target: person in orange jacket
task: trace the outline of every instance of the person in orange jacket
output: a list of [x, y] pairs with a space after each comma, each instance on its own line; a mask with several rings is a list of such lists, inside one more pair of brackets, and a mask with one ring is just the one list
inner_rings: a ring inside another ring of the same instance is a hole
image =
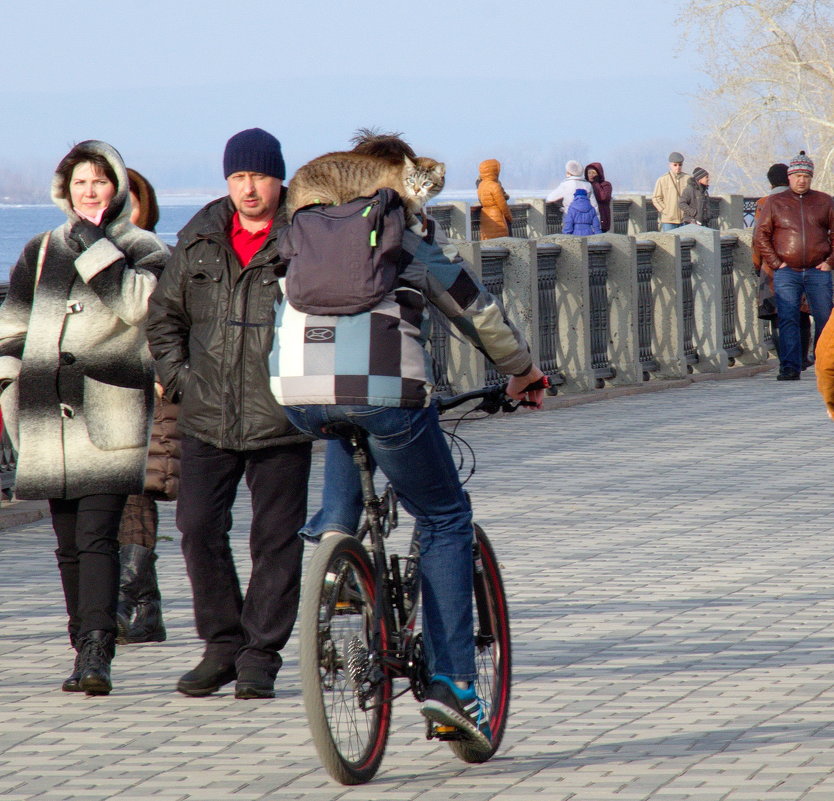
[[815, 356], [815, 368], [818, 390], [826, 404], [828, 416], [834, 421], [834, 316], [832, 316], [824, 327], [816, 345]]
[[508, 197], [498, 179], [501, 164], [495, 159], [488, 159], [480, 163], [479, 167], [478, 198], [481, 205], [480, 224], [480, 239], [484, 240], [509, 236], [512, 217], [507, 201]]

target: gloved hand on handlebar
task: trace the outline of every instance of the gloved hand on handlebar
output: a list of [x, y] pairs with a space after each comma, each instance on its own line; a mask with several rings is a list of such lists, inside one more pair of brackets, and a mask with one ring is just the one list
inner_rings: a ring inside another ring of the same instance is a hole
[[[540, 410], [542, 406], [545, 390], [549, 385], [547, 378], [537, 366], [533, 365], [530, 371], [525, 376], [514, 376], [510, 377], [505, 391], [507, 396], [515, 400], [527, 402], [532, 407]], [[537, 385], [536, 389], [529, 389], [530, 385]]]

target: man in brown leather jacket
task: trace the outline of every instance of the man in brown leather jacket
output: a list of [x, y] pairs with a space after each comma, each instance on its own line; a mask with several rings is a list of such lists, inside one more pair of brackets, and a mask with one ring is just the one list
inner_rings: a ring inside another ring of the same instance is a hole
[[780, 380], [799, 380], [802, 367], [802, 359], [799, 328], [800, 304], [803, 294], [807, 297], [814, 320], [816, 336], [820, 334], [832, 310], [832, 268], [834, 264], [834, 204], [828, 194], [811, 189], [814, 164], [803, 150], [789, 164], [788, 172], [789, 190], [769, 196], [763, 205], [754, 237], [755, 245], [761, 255], [763, 269], [773, 272], [779, 331]]

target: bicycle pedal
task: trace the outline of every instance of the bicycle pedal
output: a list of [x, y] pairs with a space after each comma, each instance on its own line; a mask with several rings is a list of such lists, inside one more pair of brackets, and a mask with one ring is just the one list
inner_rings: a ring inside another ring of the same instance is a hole
[[447, 725], [430, 723], [427, 727], [427, 739], [438, 739], [442, 741], [457, 741], [467, 739], [457, 727]]

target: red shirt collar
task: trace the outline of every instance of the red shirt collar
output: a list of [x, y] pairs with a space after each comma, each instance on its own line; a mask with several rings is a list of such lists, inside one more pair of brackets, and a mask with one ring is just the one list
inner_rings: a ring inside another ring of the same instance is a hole
[[244, 268], [248, 265], [252, 258], [261, 248], [271, 230], [273, 220], [269, 221], [263, 228], [255, 232], [250, 232], [243, 227], [240, 221], [239, 211], [233, 214], [229, 232], [230, 243]]

